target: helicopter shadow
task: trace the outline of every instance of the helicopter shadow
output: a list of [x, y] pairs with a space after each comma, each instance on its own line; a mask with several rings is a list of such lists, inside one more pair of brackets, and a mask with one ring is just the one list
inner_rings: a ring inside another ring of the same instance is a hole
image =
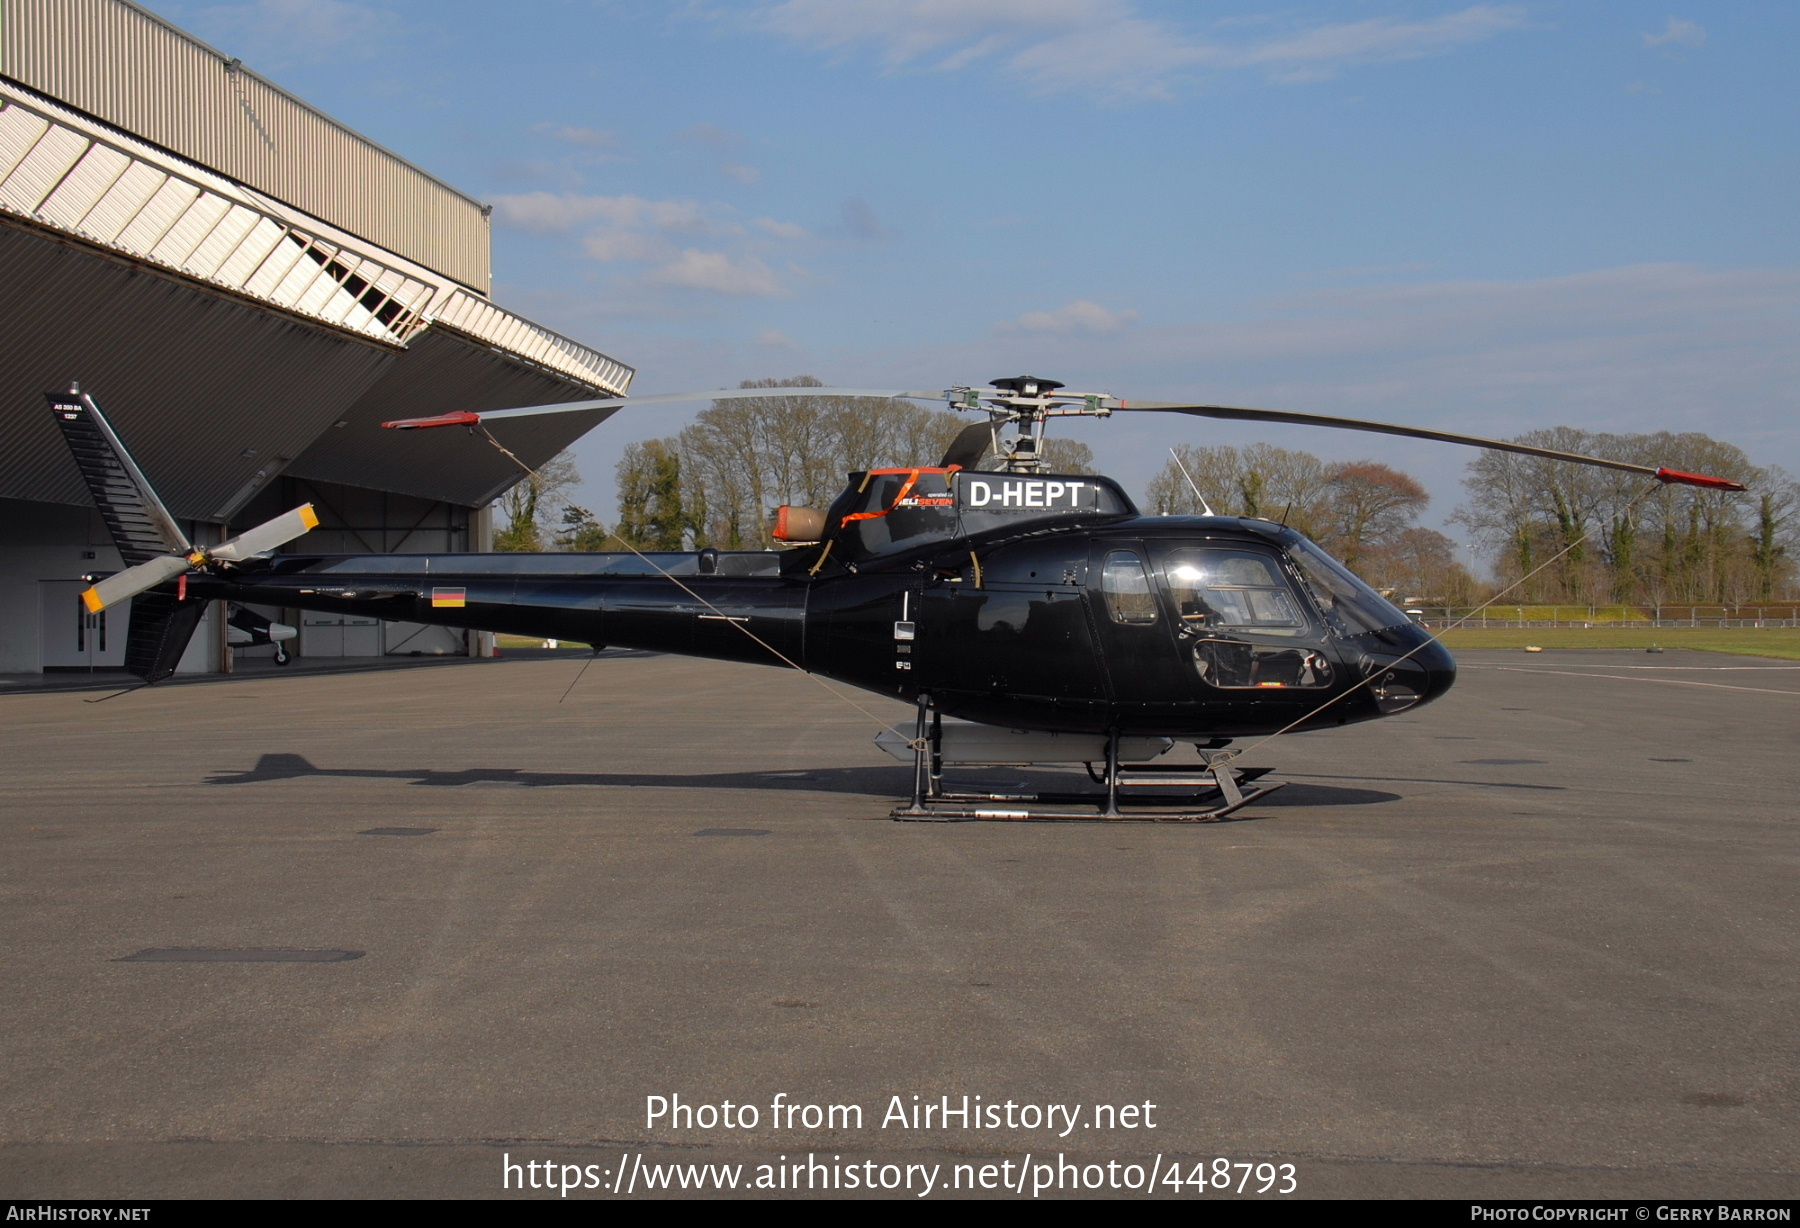
[[[267, 753], [249, 770], [215, 772], [203, 782], [209, 785], [231, 786], [307, 778], [339, 778], [401, 781], [418, 787], [447, 788], [493, 785], [525, 788], [602, 787], [784, 791], [889, 798], [904, 797], [911, 789], [912, 770], [904, 765], [708, 773], [559, 772], [504, 768], [431, 769], [325, 768], [298, 754]], [[1257, 805], [1273, 807], [1370, 805], [1401, 800], [1402, 795], [1382, 790], [1307, 783], [1289, 785]], [[945, 781], [959, 788], [982, 787], [1051, 791], [1067, 788], [1071, 782], [1065, 773], [1023, 772], [1000, 779], [971, 780], [958, 775]]]

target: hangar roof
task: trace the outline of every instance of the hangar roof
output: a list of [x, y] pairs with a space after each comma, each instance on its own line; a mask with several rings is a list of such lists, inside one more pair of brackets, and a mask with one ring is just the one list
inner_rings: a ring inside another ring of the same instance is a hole
[[102, 124], [30, 91], [0, 84], [0, 211], [95, 242], [121, 254], [300, 315], [402, 347], [415, 332], [437, 321], [609, 395], [624, 395], [632, 372], [603, 354], [511, 314], [422, 266]]
[[[512, 314], [423, 266], [15, 85], [0, 83], [0, 279], [0, 336], [0, 497], [85, 504], [87, 496], [37, 396], [77, 381], [96, 396], [178, 516], [225, 521], [279, 473], [477, 506], [518, 480], [518, 467], [495, 449], [452, 432], [443, 439], [404, 438], [378, 428], [384, 418], [626, 394], [634, 372], [604, 354]], [[496, 424], [495, 434], [529, 465], [541, 464], [608, 414], [597, 411]]]

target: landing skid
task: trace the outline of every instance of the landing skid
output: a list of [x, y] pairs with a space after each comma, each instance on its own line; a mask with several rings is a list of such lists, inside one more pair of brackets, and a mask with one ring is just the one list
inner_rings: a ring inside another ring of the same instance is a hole
[[897, 821], [930, 822], [1008, 821], [1217, 822], [1281, 788], [1283, 783], [1257, 784], [1272, 768], [1230, 768], [1224, 756], [1201, 752], [1206, 762], [1199, 768], [1159, 768], [1119, 763], [1119, 732], [1109, 734], [1105, 770], [1096, 773], [1095, 764], [1086, 764], [1088, 775], [1106, 791], [1015, 793], [947, 791], [942, 781], [941, 718], [930, 709], [930, 696], [920, 696], [914, 739], [914, 789], [910, 804], [894, 809], [889, 817]]

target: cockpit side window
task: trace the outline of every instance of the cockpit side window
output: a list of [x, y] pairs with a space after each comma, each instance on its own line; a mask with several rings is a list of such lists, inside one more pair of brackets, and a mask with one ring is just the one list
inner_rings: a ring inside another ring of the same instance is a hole
[[1261, 634], [1292, 637], [1306, 635], [1311, 625], [1299, 599], [1273, 556], [1250, 550], [1209, 548], [1175, 550], [1165, 559], [1164, 574], [1184, 630], [1192, 632], [1223, 629], [1253, 630]]
[[1174, 549], [1163, 558], [1163, 575], [1179, 618], [1178, 631], [1202, 683], [1219, 689], [1323, 688], [1333, 683], [1332, 661], [1316, 647], [1319, 630], [1303, 598], [1277, 556], [1254, 549], [1223, 546]]
[[1133, 551], [1118, 550], [1107, 553], [1102, 570], [1102, 586], [1109, 614], [1116, 624], [1153, 625], [1158, 619], [1157, 603], [1142, 559]]

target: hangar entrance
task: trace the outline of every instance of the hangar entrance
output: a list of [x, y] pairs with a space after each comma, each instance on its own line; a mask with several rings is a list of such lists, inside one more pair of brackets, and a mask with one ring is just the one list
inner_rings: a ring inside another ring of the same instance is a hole
[[86, 672], [121, 669], [124, 665], [130, 603], [95, 614], [88, 611], [80, 596], [89, 586], [84, 580], [45, 580], [39, 582], [41, 668], [46, 672]]
[[382, 655], [382, 624], [376, 619], [327, 613], [305, 612], [300, 628], [299, 651], [302, 658], [372, 657]]
[[[485, 511], [442, 501], [285, 475], [259, 494], [236, 519], [242, 524], [255, 524], [299, 503], [312, 503], [321, 523], [311, 533], [283, 549], [284, 554], [455, 554], [486, 546]], [[330, 613], [256, 608], [262, 615], [300, 628], [296, 649], [301, 659], [400, 656], [459, 656], [471, 653], [470, 637], [459, 629]], [[240, 649], [243, 656], [272, 657], [273, 646]]]

